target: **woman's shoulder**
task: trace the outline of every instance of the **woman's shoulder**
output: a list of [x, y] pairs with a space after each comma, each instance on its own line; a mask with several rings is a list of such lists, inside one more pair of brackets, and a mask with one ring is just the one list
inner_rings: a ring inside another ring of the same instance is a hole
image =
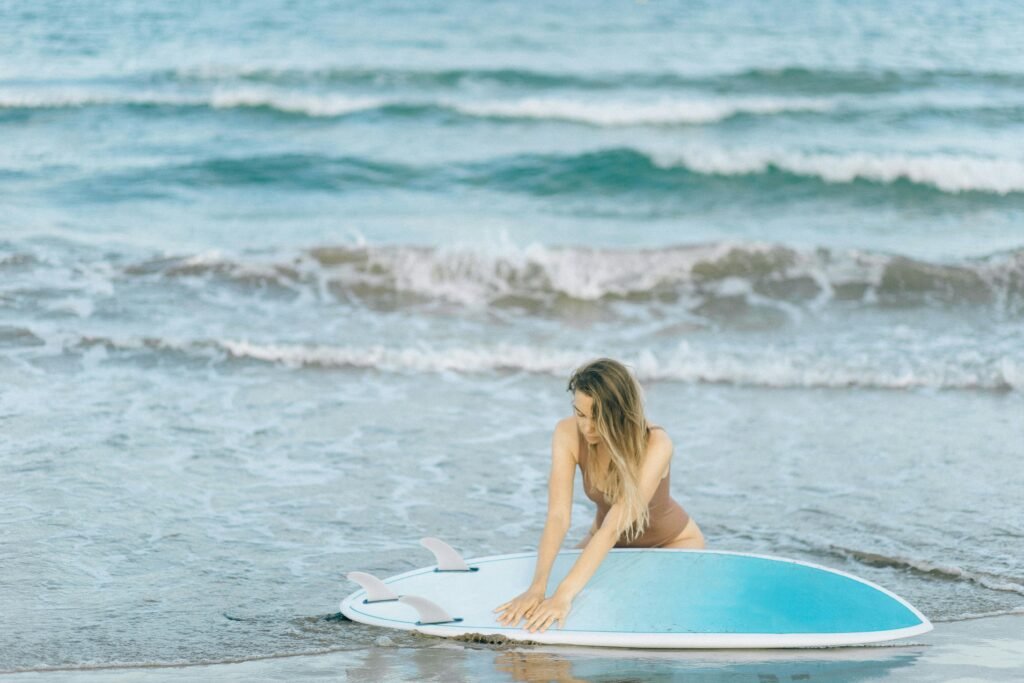
[[648, 429], [648, 448], [667, 448], [670, 452], [673, 448], [673, 443], [671, 438], [663, 427], [651, 424]]
[[578, 435], [578, 431], [575, 418], [571, 415], [562, 419], [557, 422], [554, 431], [554, 436], [556, 440], [575, 445]]
[[575, 436], [577, 431], [575, 418], [571, 415], [561, 419], [556, 423], [555, 428], [556, 434], [569, 435]]
[[571, 453], [574, 459], [578, 461], [578, 440], [579, 434], [574, 416], [568, 416], [558, 421], [555, 426], [553, 440], [557, 443], [561, 445]]

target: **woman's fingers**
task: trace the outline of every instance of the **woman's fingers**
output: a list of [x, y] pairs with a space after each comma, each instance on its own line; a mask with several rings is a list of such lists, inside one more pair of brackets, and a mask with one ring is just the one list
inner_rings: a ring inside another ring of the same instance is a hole
[[522, 619], [529, 619], [534, 615], [541, 601], [534, 601], [531, 603], [523, 606], [516, 616], [515, 623]]
[[529, 621], [525, 627], [529, 632], [534, 632], [543, 622], [547, 618], [548, 614], [547, 610], [539, 609]]
[[504, 603], [493, 611], [502, 613], [495, 618], [499, 623], [505, 626], [514, 626], [523, 620], [527, 620], [522, 628], [532, 632], [545, 631], [557, 621], [560, 627], [564, 626], [564, 621], [566, 614], [562, 610], [547, 604], [545, 600], [521, 600], [517, 599]]
[[522, 619], [526, 619], [531, 618], [534, 613], [536, 609], [536, 605], [531, 605], [524, 608], [521, 612], [517, 613], [516, 617], [513, 623], [518, 623]]
[[557, 621], [560, 628], [564, 627], [564, 620], [568, 614], [558, 609], [543, 607], [537, 609], [524, 627], [527, 631], [534, 632], [538, 631], [544, 632]]
[[535, 599], [525, 600], [520, 597], [518, 597], [495, 608], [492, 612], [497, 613], [502, 613], [496, 618], [501, 624], [517, 623], [522, 619], [530, 616], [540, 601]]
[[504, 613], [500, 615], [497, 619], [502, 625], [508, 625], [517, 623], [522, 619], [529, 616], [531, 614], [533, 607], [525, 607], [521, 605], [515, 605], [507, 608]]
[[497, 618], [500, 621], [510, 618], [522, 609], [514, 600], [505, 603], [494, 609], [493, 612], [502, 612]]

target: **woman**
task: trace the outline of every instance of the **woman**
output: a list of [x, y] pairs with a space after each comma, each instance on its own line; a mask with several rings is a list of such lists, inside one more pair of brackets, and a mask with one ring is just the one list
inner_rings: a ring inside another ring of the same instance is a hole
[[[673, 444], [663, 429], [646, 422], [639, 384], [622, 364], [604, 357], [584, 365], [572, 375], [567, 389], [573, 393], [574, 415], [558, 422], [553, 437], [547, 518], [539, 546], [535, 574], [530, 587], [520, 595], [496, 608], [499, 624], [515, 626], [524, 618], [529, 632], [544, 631], [556, 621], [563, 627], [574, 597], [581, 591], [612, 547], [704, 548], [704, 538], [698, 526], [669, 494], [669, 475]], [[551, 567], [570, 525], [573, 484], [576, 465], [581, 469], [585, 494], [598, 505], [594, 524], [579, 546], [585, 549], [550, 598], [545, 597]]]

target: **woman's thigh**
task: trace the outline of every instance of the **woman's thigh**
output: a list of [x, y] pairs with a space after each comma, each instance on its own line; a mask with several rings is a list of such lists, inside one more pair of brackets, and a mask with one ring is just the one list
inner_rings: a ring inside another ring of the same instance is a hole
[[666, 548], [676, 548], [699, 549], [705, 548], [705, 539], [699, 527], [693, 519], [691, 518], [682, 532], [674, 539], [670, 542], [659, 547]]

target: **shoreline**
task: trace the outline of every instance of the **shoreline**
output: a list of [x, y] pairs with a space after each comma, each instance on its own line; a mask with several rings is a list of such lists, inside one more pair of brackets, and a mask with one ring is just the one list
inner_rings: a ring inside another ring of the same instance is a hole
[[763, 680], [866, 680], [945, 681], [956, 679], [995, 681], [1014, 681], [1024, 679], [1024, 615], [1015, 614], [936, 623], [933, 631], [905, 642], [895, 641], [883, 645], [793, 650], [627, 650], [562, 646], [506, 647], [439, 639], [421, 648], [382, 645], [366, 649], [347, 649], [315, 654], [290, 654], [214, 663], [94, 665], [89, 668], [64, 667], [0, 673], [0, 680], [22, 681], [83, 680], [125, 681], [142, 680], [183, 681], [196, 679], [226, 681], [280, 681], [343, 677], [355, 681], [470, 680], [527, 681], [650, 678], [697, 680], [717, 680], [736, 677]]

